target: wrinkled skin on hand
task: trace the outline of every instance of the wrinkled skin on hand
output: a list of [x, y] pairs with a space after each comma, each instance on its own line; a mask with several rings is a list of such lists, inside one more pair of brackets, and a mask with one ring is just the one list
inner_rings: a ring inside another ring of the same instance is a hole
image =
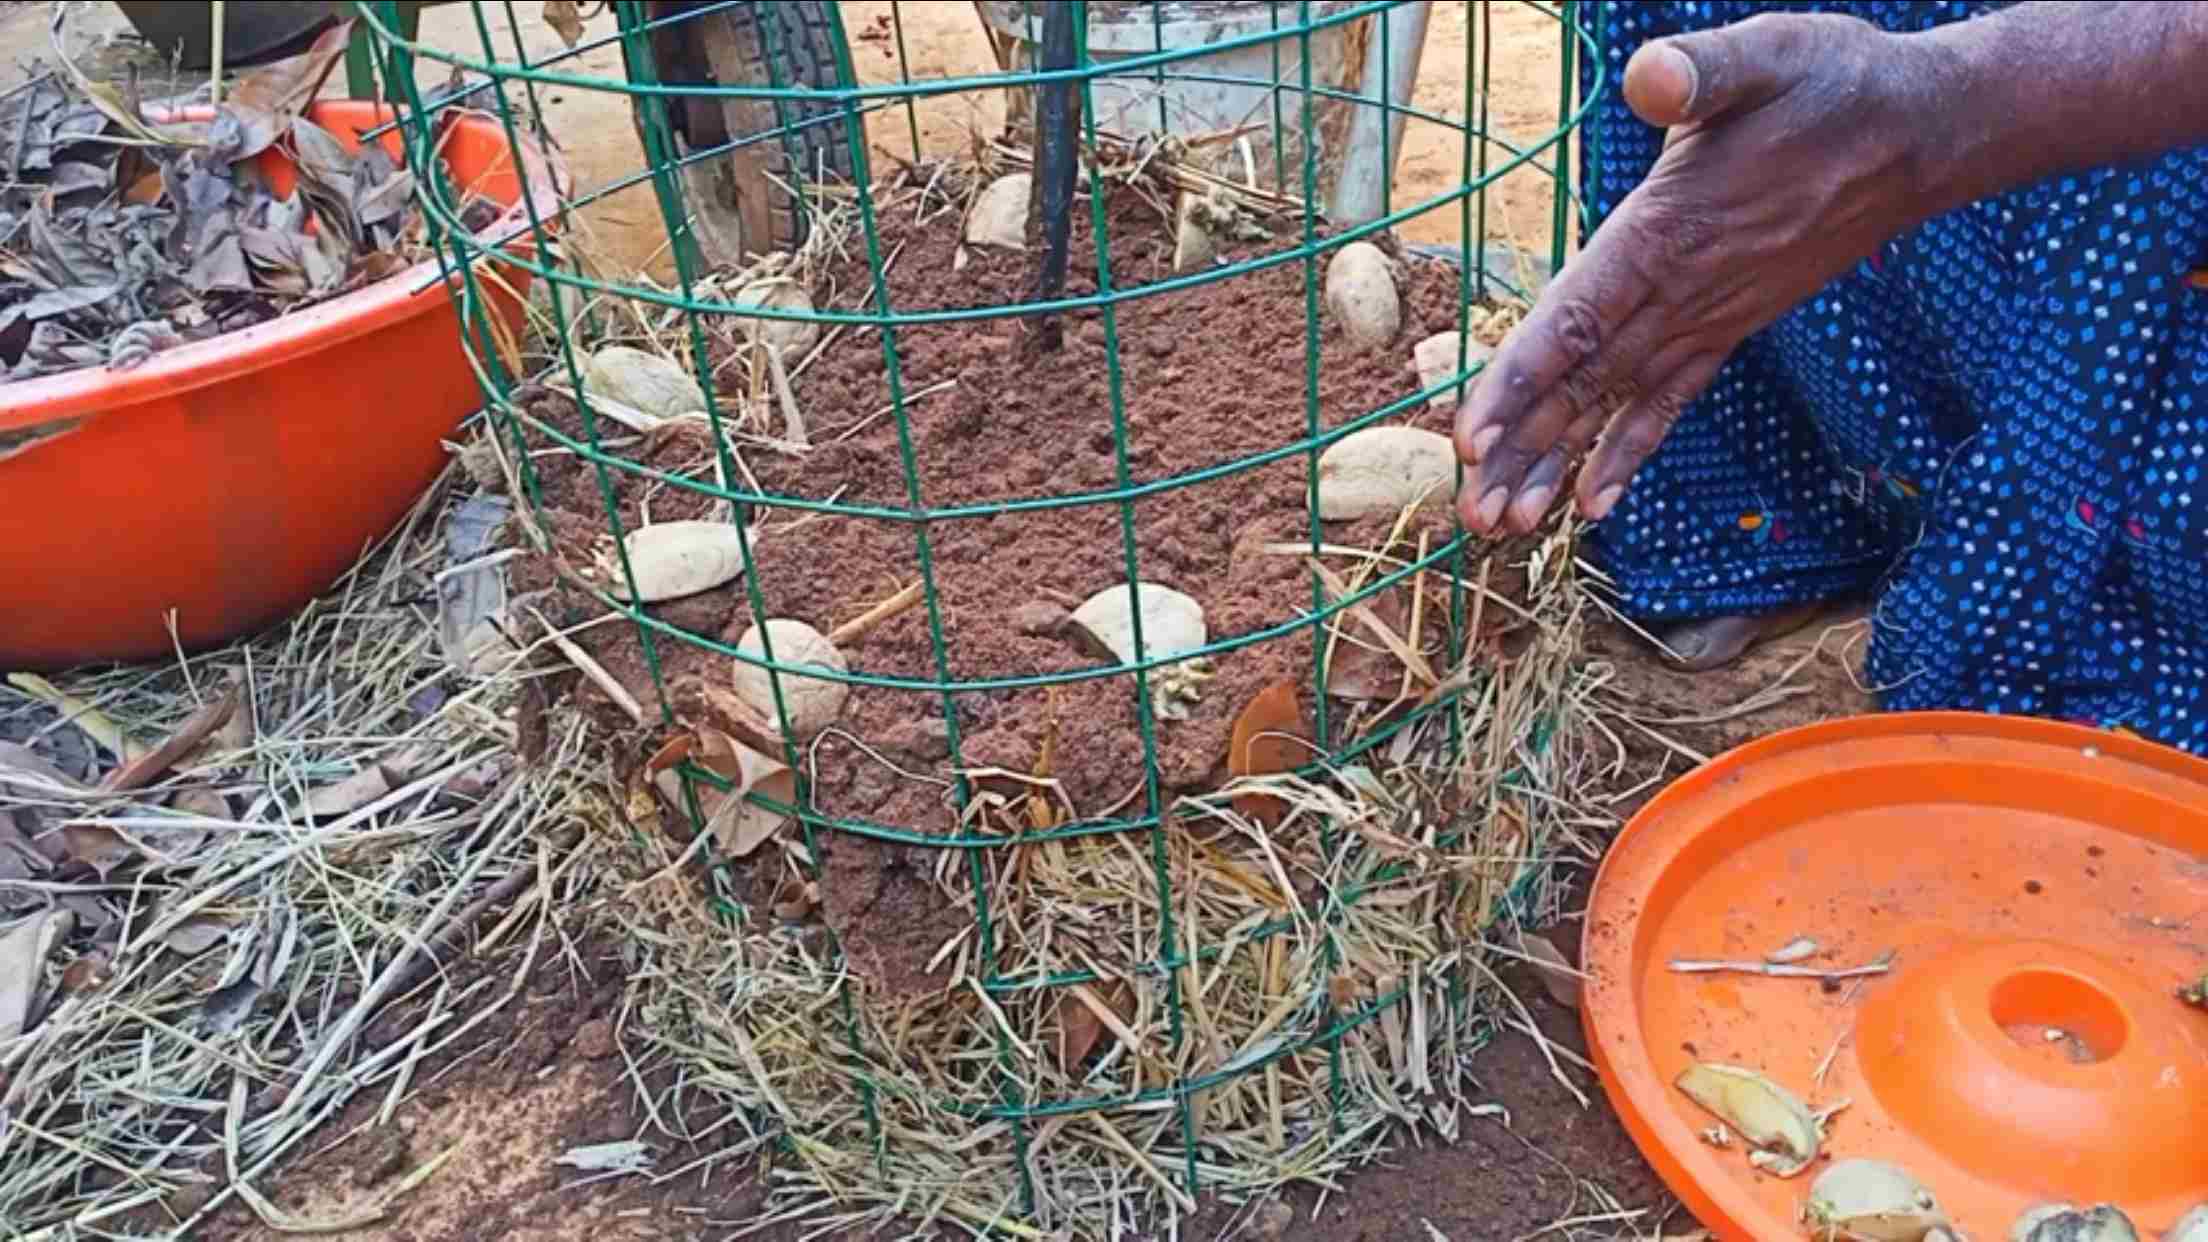
[[1624, 198], [1502, 346], [1456, 416], [1455, 444], [1468, 469], [1456, 506], [1468, 528], [1490, 534], [1530, 532], [1558, 496], [1570, 464], [1593, 447], [1577, 478], [1577, 505], [1590, 520], [1606, 515], [1685, 408], [1701, 394], [1735, 348], [1902, 232], [1934, 214], [1925, 186], [1934, 137], [1926, 131], [1940, 70], [1930, 50], [1847, 16], [1776, 14], [1645, 45], [1629, 63], [1622, 84], [1628, 104], [1645, 122], [1667, 129], [1664, 151], [1647, 179]]

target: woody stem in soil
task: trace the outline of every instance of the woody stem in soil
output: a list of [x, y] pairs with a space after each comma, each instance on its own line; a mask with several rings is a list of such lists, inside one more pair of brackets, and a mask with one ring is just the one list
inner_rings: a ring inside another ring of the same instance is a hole
[[[1031, 241], [1039, 234], [1042, 245], [1033, 298], [1037, 302], [1058, 300], [1064, 291], [1080, 145], [1081, 90], [1078, 81], [1066, 80], [1039, 83], [1035, 123], [1035, 182], [1027, 230]], [[1075, 68], [1075, 41], [1079, 24], [1075, 4], [1062, 0], [1047, 7], [1042, 24], [1040, 67], [1046, 71]], [[1055, 313], [1045, 310], [1030, 320], [1031, 347], [1038, 352], [1054, 352], [1061, 346], [1061, 325]]]

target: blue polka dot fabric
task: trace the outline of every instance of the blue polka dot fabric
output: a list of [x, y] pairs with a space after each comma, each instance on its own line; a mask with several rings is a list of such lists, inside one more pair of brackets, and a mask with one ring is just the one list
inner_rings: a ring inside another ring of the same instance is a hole
[[[1896, 240], [1743, 346], [1639, 474], [1618, 507], [1590, 533], [1591, 552], [1619, 585], [1627, 612], [1653, 625], [1853, 598], [1876, 599], [1866, 673], [1889, 710], [1948, 709], [2048, 716], [2133, 732], [2199, 754], [2208, 742], [2208, 320], [2208, 186], [2208, 147], [2023, 188], [1939, 218]], [[1812, 4], [1662, 0], [1589, 6], [1610, 82], [1582, 143], [1581, 173], [1595, 227], [1654, 166], [1663, 135], [1633, 116], [1614, 86], [1642, 42], [1777, 10], [1847, 12], [1894, 32], [1920, 30], [2005, 8], [1985, 0], [1894, 0]]]

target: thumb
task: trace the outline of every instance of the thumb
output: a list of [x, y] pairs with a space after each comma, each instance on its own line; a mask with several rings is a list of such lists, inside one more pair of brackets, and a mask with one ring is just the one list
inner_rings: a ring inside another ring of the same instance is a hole
[[1783, 93], [1798, 75], [1793, 71], [1804, 28], [1788, 15], [1771, 15], [1708, 30], [1651, 41], [1638, 49], [1627, 65], [1622, 86], [1626, 101], [1639, 118], [1654, 127], [1663, 128], [1708, 121], [1760, 106]]

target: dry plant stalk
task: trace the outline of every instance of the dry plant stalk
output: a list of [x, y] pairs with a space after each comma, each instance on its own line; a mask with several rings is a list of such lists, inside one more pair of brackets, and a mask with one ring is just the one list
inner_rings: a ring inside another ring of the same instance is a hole
[[[570, 722], [555, 729], [545, 766], [521, 770], [503, 713], [516, 697], [519, 672], [451, 686], [439, 702], [421, 696], [446, 676], [439, 641], [414, 608], [419, 587], [445, 563], [442, 484], [327, 594], [271, 633], [168, 669], [119, 668], [56, 677], [56, 691], [124, 736], [170, 739], [130, 764], [107, 754], [108, 788], [41, 791], [14, 803], [95, 829], [159, 839], [168, 864], [129, 859], [105, 883], [50, 882], [47, 894], [73, 902], [83, 931], [58, 952], [100, 962], [0, 1054], [0, 1107], [14, 1122], [0, 1137], [0, 1213], [23, 1238], [47, 1242], [115, 1229], [123, 1216], [192, 1189], [178, 1237], [240, 1199], [276, 1229], [331, 1226], [283, 1213], [262, 1194], [268, 1179], [354, 1097], [380, 1094], [387, 1113], [427, 1077], [427, 1059], [481, 1037], [476, 1028], [519, 995], [506, 978], [455, 972], [433, 987], [408, 955], [526, 931], [523, 973], [555, 929], [552, 872], [573, 863], [554, 846], [580, 839], [592, 790], [575, 774], [587, 771], [584, 734]], [[308, 793], [376, 766], [404, 774], [392, 793], [327, 822], [302, 823], [296, 809]], [[341, 994], [366, 995], [375, 981], [361, 972], [387, 972], [382, 1004], [363, 1006], [358, 1020], [399, 1015], [396, 1038], [372, 1050], [350, 1042], [317, 1069], [312, 1051], [340, 1039]], [[428, 1159], [377, 1197], [378, 1213], [450, 1156], [423, 1152]], [[53, 711], [28, 696], [0, 695], [0, 715]], [[181, 818], [161, 805], [189, 793], [207, 810]], [[19, 906], [25, 891], [0, 884], [0, 904]], [[501, 928], [484, 929], [491, 911], [508, 908]], [[91, 1169], [129, 1170], [129, 1177], [90, 1177]], [[204, 1194], [207, 1167], [222, 1180]]]

